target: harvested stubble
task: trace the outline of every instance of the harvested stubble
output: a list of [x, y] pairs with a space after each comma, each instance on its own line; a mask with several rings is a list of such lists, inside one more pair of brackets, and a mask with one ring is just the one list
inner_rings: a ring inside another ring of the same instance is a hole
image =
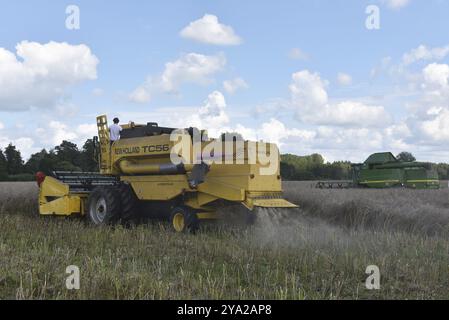
[[[449, 276], [448, 201], [447, 190], [420, 192], [409, 190], [317, 190], [310, 188], [310, 183], [285, 183], [287, 199], [300, 203], [301, 208], [288, 213], [282, 210], [260, 210], [258, 222], [251, 229], [235, 224], [219, 224], [205, 227], [196, 235], [173, 234], [165, 223], [152, 223], [132, 228], [92, 228], [79, 219], [43, 218], [36, 215], [36, 187], [25, 184], [3, 184], [0, 223], [0, 298], [60, 299], [65, 298], [89, 299], [94, 298], [121, 299], [305, 299], [448, 298]], [[65, 268], [69, 265], [78, 265], [81, 272], [81, 290], [70, 291], [65, 288]], [[375, 264], [381, 270], [381, 289], [373, 291], [365, 289], [366, 267]]]

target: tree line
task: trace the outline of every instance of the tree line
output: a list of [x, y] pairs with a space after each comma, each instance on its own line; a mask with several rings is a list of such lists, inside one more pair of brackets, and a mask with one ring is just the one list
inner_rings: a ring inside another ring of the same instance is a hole
[[[331, 163], [326, 163], [320, 154], [314, 154], [306, 156], [300, 156], [289, 154], [281, 155], [281, 175], [283, 179], [292, 181], [299, 180], [348, 180], [352, 179], [352, 163], [348, 161], [339, 161]], [[438, 172], [440, 180], [449, 180], [449, 164], [443, 163], [433, 164], [433, 168]], [[395, 157], [400, 161], [405, 162], [412, 162], [417, 160], [410, 152], [402, 152]]]
[[[49, 175], [54, 171], [73, 171], [98, 172], [97, 154], [98, 156], [98, 148], [92, 139], [88, 139], [81, 148], [69, 141], [64, 141], [59, 145], [49, 150], [43, 149], [39, 152], [32, 154], [28, 160], [24, 161], [20, 151], [11, 143], [5, 148], [0, 150], [0, 181], [29, 181], [34, 180], [34, 176], [36, 172], [41, 171]], [[326, 163], [320, 154], [315, 154], [304, 156], [299, 156], [291, 154], [281, 155], [281, 175], [284, 180], [344, 180], [351, 179], [351, 167], [352, 163], [348, 161], [339, 161], [330, 163]], [[438, 173], [441, 180], [449, 180], [449, 164], [443, 163], [433, 165]], [[396, 157], [401, 161], [415, 161], [415, 157], [410, 152], [402, 152]]]
[[11, 143], [3, 150], [0, 149], [0, 181], [30, 181], [34, 179], [34, 174], [39, 171], [50, 174], [54, 171], [83, 171], [94, 172], [98, 171], [98, 167], [96, 157], [95, 145], [93, 139], [88, 139], [80, 149], [76, 144], [68, 141], [64, 141], [59, 145], [54, 148], [49, 150], [43, 149], [39, 152], [32, 154], [28, 160], [24, 161], [20, 151]]

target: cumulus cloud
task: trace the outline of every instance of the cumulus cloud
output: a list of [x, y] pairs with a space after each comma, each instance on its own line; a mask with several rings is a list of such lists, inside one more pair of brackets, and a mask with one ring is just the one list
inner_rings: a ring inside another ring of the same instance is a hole
[[148, 77], [144, 83], [139, 86], [132, 92], [128, 96], [129, 100], [136, 103], [147, 103], [151, 100], [151, 96], [156, 92], [177, 93], [180, 86], [185, 83], [192, 83], [202, 85], [207, 85], [214, 81], [212, 76], [223, 69], [226, 64], [226, 57], [222, 53], [215, 55], [204, 55], [196, 53], [184, 54], [177, 60], [166, 63], [164, 70], [159, 76], [152, 77]]
[[99, 61], [87, 45], [71, 45], [67, 43], [51, 42], [44, 44], [33, 42], [23, 41], [16, 45], [16, 54], [0, 47], [0, 110], [26, 110], [32, 107], [43, 107], [54, 106], [56, 102], [65, 96], [68, 87], [87, 80], [93, 80], [97, 78], [97, 66]]
[[441, 109], [432, 119], [426, 120], [415, 124], [415, 128], [419, 134], [419, 136], [423, 143], [428, 144], [442, 144], [446, 145], [449, 141], [449, 110], [445, 109]]
[[349, 74], [343, 73], [338, 73], [337, 78], [338, 83], [342, 86], [347, 86], [352, 84], [352, 78]]
[[449, 53], [449, 45], [443, 47], [439, 47], [429, 48], [424, 45], [420, 45], [419, 47], [415, 48], [408, 52], [403, 55], [402, 59], [403, 65], [409, 65], [418, 61], [436, 61], [444, 59]]
[[328, 96], [327, 92], [325, 88], [328, 84], [328, 81], [323, 81], [318, 73], [312, 73], [307, 70], [297, 72], [292, 75], [292, 79], [293, 81], [289, 88], [295, 105], [300, 106], [306, 109], [311, 109], [319, 107], [328, 104]]
[[[219, 91], [215, 91], [210, 93], [205, 101], [203, 106], [199, 108], [197, 113], [188, 118], [187, 121], [191, 125], [200, 128], [207, 129], [211, 137], [217, 137], [223, 132], [227, 131], [228, 128], [226, 127], [229, 122], [229, 117], [226, 112], [227, 104], [224, 95]], [[185, 126], [185, 122], [184, 124], [180, 126]], [[187, 119], [183, 119], [184, 122]]]
[[98, 134], [97, 129], [95, 122], [91, 123], [72, 125], [59, 121], [55, 120], [51, 120], [44, 126], [39, 126], [35, 131], [35, 135], [39, 137], [39, 141], [41, 144], [50, 148], [60, 144], [64, 140], [73, 142], [79, 145], [81, 145], [88, 139]]
[[304, 115], [303, 117], [303, 121], [309, 121], [319, 125], [342, 126], [376, 127], [383, 127], [392, 121], [391, 117], [382, 106], [368, 106], [362, 103], [353, 101], [345, 101], [337, 104], [323, 106], [318, 112]]
[[282, 147], [285, 141], [292, 138], [295, 138], [302, 141], [310, 141], [314, 139], [316, 135], [316, 132], [311, 130], [303, 130], [295, 128], [290, 128], [286, 127], [284, 123], [279, 120], [275, 118], [271, 118], [268, 122], [263, 122], [260, 128], [256, 129], [256, 134], [258, 138], [268, 142], [275, 143]]
[[434, 89], [442, 91], [446, 91], [449, 90], [449, 65], [443, 64], [432, 63], [427, 66], [423, 69], [424, 82], [423, 86], [427, 89]]
[[180, 34], [183, 38], [190, 39], [199, 42], [209, 44], [226, 46], [231, 45], [238, 45], [242, 43], [242, 39], [235, 33], [232, 27], [222, 24], [221, 24], [218, 19], [216, 15], [206, 14], [201, 18], [192, 22], [181, 31]]
[[392, 119], [383, 106], [371, 106], [358, 102], [348, 100], [338, 103], [330, 103], [326, 89], [328, 82], [322, 79], [318, 73], [312, 73], [306, 70], [292, 74], [293, 81], [289, 88], [291, 93], [293, 106], [295, 107], [297, 118], [303, 122], [318, 125], [341, 126], [380, 127], [388, 125]]
[[133, 102], [138, 103], [144, 104], [145, 103], [149, 103], [151, 99], [151, 96], [148, 88], [147, 88], [143, 85], [135, 89], [129, 96], [129, 100]]
[[184, 54], [180, 59], [173, 62], [169, 62], [165, 65], [165, 69], [160, 79], [163, 90], [167, 92], [172, 92], [176, 90], [181, 83], [186, 83], [190, 82], [192, 83], [207, 84], [211, 82], [209, 76], [223, 69], [226, 63], [226, 59], [223, 54], [213, 55], [209, 56], [195, 53]]
[[234, 94], [237, 90], [242, 89], [246, 89], [249, 87], [245, 80], [241, 78], [235, 78], [233, 79], [224, 81], [223, 83], [223, 87], [226, 92], [230, 94]]
[[449, 65], [443, 64], [432, 63], [423, 68], [422, 75], [421, 91], [416, 102], [418, 106], [411, 110], [406, 120], [406, 124], [411, 133], [406, 140], [407, 142], [423, 146], [446, 146], [449, 140]]

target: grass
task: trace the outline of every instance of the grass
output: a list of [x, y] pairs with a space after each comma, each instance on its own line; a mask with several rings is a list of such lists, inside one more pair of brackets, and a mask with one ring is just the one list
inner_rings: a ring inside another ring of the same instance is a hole
[[[319, 190], [310, 188], [310, 183], [289, 182], [284, 184], [287, 198], [301, 205], [301, 209], [287, 213], [282, 210], [260, 210], [258, 223], [253, 227], [247, 228], [232, 222], [206, 226], [196, 235], [182, 235], [171, 232], [166, 223], [154, 223], [133, 228], [91, 228], [80, 219], [38, 217], [37, 212], [35, 184], [11, 183], [0, 184], [0, 298], [5, 299], [440, 299], [449, 298], [449, 198], [447, 189], [434, 191], [396, 190]], [[366, 266], [375, 264], [381, 269], [381, 289], [372, 291], [365, 288]], [[67, 291], [65, 268], [70, 265], [78, 265], [81, 273], [80, 290]]]

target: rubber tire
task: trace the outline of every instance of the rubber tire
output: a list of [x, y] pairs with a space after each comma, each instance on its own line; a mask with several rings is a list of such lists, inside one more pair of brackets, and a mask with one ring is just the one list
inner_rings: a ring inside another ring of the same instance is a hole
[[118, 186], [118, 191], [120, 195], [121, 203], [121, 220], [122, 224], [129, 225], [129, 224], [138, 223], [140, 219], [139, 214], [139, 201], [134, 191], [130, 185], [126, 184], [122, 184]]
[[[174, 208], [171, 212], [170, 217], [170, 224], [172, 228], [175, 232], [190, 233], [195, 234], [199, 227], [199, 220], [196, 214], [193, 210], [189, 208], [184, 206]], [[182, 213], [184, 217], [184, 229], [181, 231], [176, 230], [174, 227], [173, 222], [174, 218], [177, 213]]]
[[[120, 220], [121, 214], [121, 205], [120, 196], [116, 187], [112, 186], [101, 186], [95, 188], [90, 194], [88, 198], [87, 205], [87, 215], [91, 224], [95, 226], [109, 225], [113, 225], [117, 224]], [[97, 217], [94, 217], [91, 208], [94, 204], [101, 196], [105, 201], [107, 210], [105, 214], [104, 219], [100, 221]]]

